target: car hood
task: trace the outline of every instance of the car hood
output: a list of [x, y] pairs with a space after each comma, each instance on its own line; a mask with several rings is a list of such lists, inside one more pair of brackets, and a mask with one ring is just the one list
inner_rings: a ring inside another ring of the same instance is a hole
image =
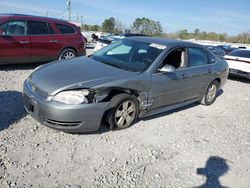
[[30, 80], [36, 87], [45, 92], [49, 95], [53, 95], [61, 91], [66, 89], [81, 88], [90, 88], [97, 85], [116, 80], [132, 76], [137, 74], [137, 73], [124, 70], [96, 61], [90, 58], [85, 57], [76, 58], [62, 61], [58, 62], [54, 62], [43, 66], [32, 73], [30, 77]]

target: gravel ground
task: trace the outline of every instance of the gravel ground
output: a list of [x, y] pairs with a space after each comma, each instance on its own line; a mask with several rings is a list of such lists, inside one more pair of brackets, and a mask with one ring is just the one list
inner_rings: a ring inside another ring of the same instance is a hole
[[21, 95], [23, 82], [37, 65], [11, 65], [0, 67], [0, 187], [107, 187], [203, 187], [221, 187], [219, 186], [250, 188], [250, 82], [242, 79], [229, 79], [217, 100], [212, 106], [193, 105], [180, 109], [149, 118], [140, 120], [137, 124], [125, 130], [112, 132], [105, 129], [96, 134], [69, 134], [53, 130], [40, 124], [25, 113], [22, 103]]

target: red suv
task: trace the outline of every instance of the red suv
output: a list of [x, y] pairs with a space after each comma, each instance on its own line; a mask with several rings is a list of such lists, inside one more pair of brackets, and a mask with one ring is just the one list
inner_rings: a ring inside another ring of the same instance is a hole
[[78, 56], [85, 55], [86, 53], [85, 47], [86, 45], [85, 39], [78, 28], [74, 25], [66, 21], [52, 18], [34, 16], [15, 14], [0, 14], [0, 64], [18, 63], [41, 62], [46, 62], [56, 60], [71, 58]]

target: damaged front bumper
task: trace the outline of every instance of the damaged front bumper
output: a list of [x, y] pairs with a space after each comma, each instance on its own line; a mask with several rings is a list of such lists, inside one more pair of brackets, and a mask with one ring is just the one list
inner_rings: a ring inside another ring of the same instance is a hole
[[25, 81], [23, 89], [23, 100], [24, 106], [27, 112], [35, 119], [41, 123], [51, 128], [59, 130], [66, 132], [75, 133], [89, 132], [96, 131], [100, 128], [103, 116], [109, 103], [110, 102], [92, 103], [90, 104], [72, 105], [63, 104], [55, 101], [47, 101], [42, 98], [35, 93], [28, 87]]

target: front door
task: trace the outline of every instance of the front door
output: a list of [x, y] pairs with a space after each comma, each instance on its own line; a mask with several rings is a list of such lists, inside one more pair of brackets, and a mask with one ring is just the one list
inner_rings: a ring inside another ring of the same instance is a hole
[[[186, 65], [187, 63], [187, 51], [185, 47], [179, 47], [174, 49], [164, 58], [157, 71], [153, 74], [152, 75], [150, 92], [149, 96], [150, 96], [149, 102], [152, 103], [151, 109], [153, 109], [161, 107], [178, 103], [183, 101], [186, 99], [186, 95], [188, 91], [188, 81]], [[158, 71], [165, 65], [170, 65], [174, 67], [176, 71], [166, 73]]]
[[27, 34], [27, 26], [26, 21], [22, 20], [12, 20], [1, 24], [0, 27], [0, 64], [17, 63], [29, 63], [31, 60], [31, 47], [30, 38]]

